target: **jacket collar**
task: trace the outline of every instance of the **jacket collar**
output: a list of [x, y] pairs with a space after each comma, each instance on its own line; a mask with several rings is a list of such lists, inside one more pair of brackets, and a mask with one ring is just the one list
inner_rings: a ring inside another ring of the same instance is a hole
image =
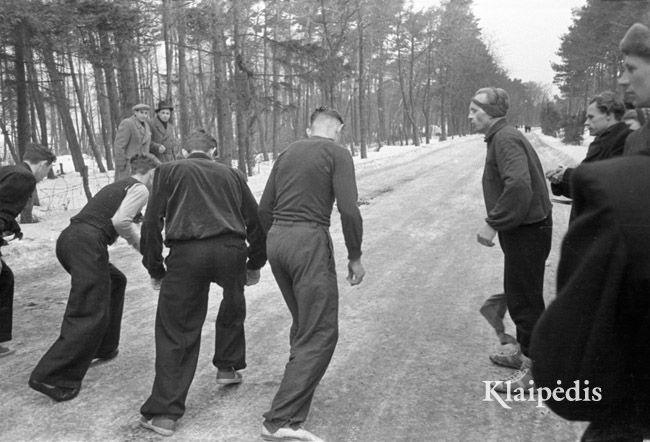
[[201, 159], [214, 160], [208, 154], [200, 151], [194, 151], [188, 155], [187, 159]]
[[486, 133], [484, 140], [487, 143], [489, 143], [495, 134], [501, 129], [507, 125], [507, 121], [505, 117], [500, 117], [492, 124]]

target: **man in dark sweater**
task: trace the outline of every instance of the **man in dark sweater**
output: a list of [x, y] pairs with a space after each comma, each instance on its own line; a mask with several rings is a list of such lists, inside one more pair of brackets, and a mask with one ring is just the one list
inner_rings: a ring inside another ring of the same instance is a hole
[[[242, 174], [213, 160], [212, 154], [216, 148], [216, 140], [202, 131], [196, 131], [187, 140], [185, 148], [192, 153], [185, 159], [162, 164], [155, 174], [151, 199], [143, 222], [142, 235], [143, 263], [155, 283], [161, 281], [156, 321], [156, 373], [151, 395], [141, 407], [141, 426], [163, 435], [173, 435], [176, 421], [185, 413], [185, 401], [198, 363], [201, 331], [207, 312], [210, 283], [215, 282], [223, 288], [223, 296], [216, 322], [215, 349], [213, 363], [217, 368], [217, 383], [224, 385], [241, 383], [242, 377], [237, 371], [246, 368], [244, 323], [246, 312], [244, 285], [259, 281], [259, 270], [266, 262], [265, 235], [258, 220], [257, 204]], [[163, 264], [161, 231], [165, 227], [165, 244], [171, 249]]]
[[338, 143], [343, 125], [342, 117], [334, 110], [319, 108], [312, 115], [308, 139], [295, 142], [279, 155], [274, 164], [260, 203], [260, 217], [264, 227], [268, 232], [267, 248], [272, 271], [292, 316], [293, 321], [290, 333], [290, 356], [283, 379], [262, 427], [262, 439], [273, 441], [288, 440], [317, 441], [322, 440], [300, 427], [306, 419], [315, 389], [326, 370], [335, 349], [338, 337], [338, 290], [332, 242], [329, 232], [330, 218], [335, 199], [341, 216], [342, 227], [348, 254], [348, 281], [353, 285], [361, 283], [365, 273], [361, 263], [362, 219], [357, 204], [357, 191], [353, 162], [349, 152]]
[[59, 236], [56, 246], [56, 254], [59, 261], [71, 277], [71, 289], [59, 337], [38, 363], [30, 376], [29, 386], [59, 402], [73, 399], [79, 393], [82, 381], [93, 359], [109, 360], [117, 356], [126, 283], [125, 275], [109, 261], [108, 246], [121, 236], [139, 252], [140, 233], [133, 219], [147, 203], [154, 168], [160, 163], [152, 154], [135, 154], [130, 160], [133, 175], [103, 187], [71, 220], [70, 224]]
[[[37, 183], [47, 176], [56, 157], [47, 149], [38, 144], [29, 143], [23, 156], [24, 162], [18, 165], [0, 167], [0, 232], [3, 237], [13, 236], [18, 239], [22, 238], [21, 228], [16, 221], [16, 217], [22, 212], [33, 193]], [[0, 257], [0, 343], [12, 340], [13, 299], [14, 295], [14, 276], [9, 266]], [[11, 354], [15, 351], [9, 347], [0, 345], [0, 358]], [[0, 237], [0, 247], [7, 244], [6, 240]]]
[[484, 133], [487, 144], [486, 159], [482, 181], [487, 217], [477, 236], [478, 243], [487, 246], [494, 246], [493, 240], [497, 234], [504, 256], [504, 290], [509, 313], [516, 326], [519, 349], [513, 352], [496, 354], [489, 356], [493, 363], [519, 370], [510, 377], [496, 385], [495, 390], [505, 392], [508, 388], [527, 389], [532, 385], [531, 361], [528, 357], [528, 350], [531, 334], [538, 319], [544, 310], [543, 288], [545, 265], [551, 247], [552, 227], [551, 204], [542, 167], [537, 155], [525, 136], [515, 128], [508, 125], [505, 118], [509, 105], [509, 97], [503, 89], [490, 87], [477, 90], [470, 103], [468, 116], [476, 131]]

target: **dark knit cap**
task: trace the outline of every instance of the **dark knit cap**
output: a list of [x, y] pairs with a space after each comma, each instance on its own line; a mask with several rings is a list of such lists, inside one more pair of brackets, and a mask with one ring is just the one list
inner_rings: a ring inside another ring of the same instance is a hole
[[211, 149], [217, 147], [217, 140], [209, 134], [203, 129], [196, 130], [190, 135], [185, 144], [185, 149], [190, 152], [196, 150], [207, 152]]
[[650, 29], [641, 23], [634, 23], [627, 31], [619, 45], [620, 50], [626, 55], [632, 55], [650, 57]]
[[56, 161], [56, 157], [50, 150], [43, 146], [35, 143], [28, 143], [25, 151], [23, 155], [23, 160], [32, 163], [37, 163], [44, 160], [51, 164]]

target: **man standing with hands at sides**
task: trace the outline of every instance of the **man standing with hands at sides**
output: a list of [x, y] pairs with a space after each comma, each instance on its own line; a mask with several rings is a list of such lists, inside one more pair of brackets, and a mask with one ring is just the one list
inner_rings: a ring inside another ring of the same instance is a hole
[[152, 154], [135, 154], [131, 159], [132, 176], [104, 187], [72, 218], [69, 226], [61, 232], [56, 244], [56, 256], [64, 268], [71, 276], [71, 287], [59, 337], [37, 364], [29, 379], [29, 386], [59, 402], [73, 399], [78, 395], [83, 378], [94, 359], [106, 361], [117, 357], [126, 284], [125, 275], [109, 261], [108, 246], [121, 236], [139, 252], [140, 236], [139, 229], [132, 219], [147, 204], [154, 168], [160, 163]]
[[484, 225], [477, 234], [477, 239], [480, 244], [491, 247], [497, 232], [504, 257], [504, 290], [509, 313], [516, 326], [519, 348], [510, 354], [498, 353], [490, 356], [492, 363], [519, 370], [496, 385], [495, 391], [506, 392], [509, 383], [512, 389], [532, 387], [532, 362], [528, 356], [528, 349], [533, 328], [544, 310], [543, 290], [545, 263], [551, 248], [552, 226], [551, 204], [543, 170], [537, 154], [523, 134], [507, 123], [505, 117], [509, 107], [509, 98], [507, 92], [499, 88], [489, 87], [479, 89], [471, 100], [468, 117], [476, 131], [485, 134], [487, 149], [482, 185], [487, 214]]
[[343, 120], [338, 111], [320, 107], [311, 116], [311, 126], [307, 131], [309, 138], [291, 144], [275, 161], [260, 202], [260, 220], [268, 233], [267, 250], [272, 271], [292, 316], [290, 335], [290, 357], [281, 383], [263, 423], [261, 437], [268, 441], [322, 441], [318, 437], [300, 427], [307, 417], [314, 392], [325, 372], [335, 349], [338, 337], [338, 288], [331, 237], [329, 233], [330, 217], [335, 199], [341, 216], [342, 228], [348, 253], [348, 281], [352, 286], [362, 282], [365, 272], [361, 263], [362, 219], [357, 204], [357, 189], [352, 158], [348, 151], [338, 143], [343, 126]]
[[[22, 235], [21, 229], [15, 219], [24, 209], [36, 187], [36, 183], [42, 180], [47, 176], [56, 157], [47, 149], [37, 144], [29, 143], [23, 156], [23, 164], [0, 167], [0, 233], [3, 237], [13, 235], [14, 238], [21, 239]], [[13, 299], [14, 295], [14, 276], [9, 266], [0, 257], [0, 344], [12, 340]], [[0, 358], [14, 353], [14, 349], [0, 345]], [[0, 237], [0, 246], [8, 244]]]
[[[201, 129], [191, 134], [185, 146], [190, 153], [188, 158], [162, 164], [155, 173], [152, 194], [142, 226], [142, 241], [143, 263], [152, 278], [155, 287], [160, 284], [155, 330], [156, 351], [155, 378], [151, 394], [141, 408], [140, 426], [168, 437], [174, 433], [177, 420], [184, 415], [185, 402], [198, 362], [202, 327], [207, 313], [210, 284], [214, 282], [223, 288], [223, 297], [216, 321], [215, 349], [213, 363], [217, 368], [216, 384], [226, 385], [242, 383], [242, 375], [236, 371], [246, 368], [244, 323], [246, 312], [244, 284], [252, 285], [259, 281], [260, 268], [266, 263], [265, 235], [258, 220], [258, 206], [242, 174], [213, 160], [212, 154], [217, 146], [216, 140]], [[163, 264], [161, 231], [164, 225], [169, 253]]]
[[146, 104], [140, 103], [132, 107], [133, 115], [121, 121], [118, 127], [113, 146], [114, 150], [115, 176], [115, 181], [130, 177], [131, 173], [129, 165], [129, 161], [131, 157], [138, 153], [149, 153], [151, 141], [151, 129], [148, 122], [149, 111], [150, 107]]

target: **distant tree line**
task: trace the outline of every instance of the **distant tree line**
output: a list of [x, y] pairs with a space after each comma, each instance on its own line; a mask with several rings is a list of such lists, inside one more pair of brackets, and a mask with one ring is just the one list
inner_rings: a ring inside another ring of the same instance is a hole
[[[550, 133], [563, 129], [565, 141], [579, 143], [582, 139], [582, 126], [585, 120], [585, 112], [590, 98], [605, 90], [617, 91], [617, 80], [621, 72], [622, 55], [618, 47], [620, 41], [629, 27], [636, 22], [647, 23], [650, 16], [650, 1], [617, 1], [587, 0], [585, 5], [573, 11], [573, 22], [566, 34], [562, 38], [561, 46], [558, 52], [562, 62], [553, 65], [555, 76], [554, 81], [558, 86], [562, 96], [556, 97], [551, 106], [561, 118], [549, 117], [550, 108], [545, 107], [546, 131]], [[552, 119], [553, 125], [548, 124]]]
[[194, 128], [202, 127], [217, 135], [222, 160], [252, 175], [256, 156], [275, 157], [293, 138], [302, 137], [312, 108], [324, 104], [340, 109], [347, 123], [346, 141], [353, 153], [365, 157], [369, 146], [428, 142], [435, 136], [441, 138], [468, 133], [467, 107], [474, 90], [487, 85], [502, 87], [511, 93], [511, 121], [516, 124], [536, 125], [547, 93], [541, 86], [508, 77], [483, 40], [469, 0], [448, 0], [438, 7], [416, 12], [397, 0], [77, 0], [0, 0], [0, 128], [4, 142], [4, 157], [19, 161], [29, 140], [50, 146], [59, 154], [71, 154], [77, 171], [87, 178], [83, 153], [93, 156], [101, 171], [113, 169], [112, 144], [119, 121], [130, 114], [132, 105], [142, 101], [153, 106], [160, 99], [172, 100], [182, 139]]

